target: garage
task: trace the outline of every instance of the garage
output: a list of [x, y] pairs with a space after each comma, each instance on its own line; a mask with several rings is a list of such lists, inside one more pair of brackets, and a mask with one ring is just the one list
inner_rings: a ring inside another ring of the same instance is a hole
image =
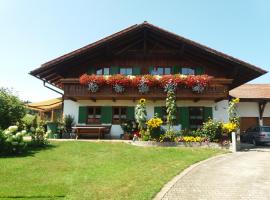
[[268, 126], [270, 126], [270, 117], [263, 117], [263, 125]]
[[259, 122], [258, 117], [241, 117], [240, 120], [240, 129], [241, 133], [247, 129], [248, 128], [252, 126], [255, 126], [259, 124]]

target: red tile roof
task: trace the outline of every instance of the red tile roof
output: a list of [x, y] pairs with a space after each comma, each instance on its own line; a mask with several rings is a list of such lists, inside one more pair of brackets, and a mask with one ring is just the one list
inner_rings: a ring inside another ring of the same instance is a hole
[[232, 97], [236, 97], [242, 99], [270, 99], [270, 84], [244, 84], [230, 91], [229, 93]]

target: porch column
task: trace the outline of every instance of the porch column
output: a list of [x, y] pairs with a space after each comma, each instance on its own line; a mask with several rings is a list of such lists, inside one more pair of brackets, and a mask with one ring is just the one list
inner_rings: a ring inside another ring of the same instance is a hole
[[258, 102], [259, 112], [259, 125], [262, 126], [263, 124], [263, 115], [265, 108], [267, 102], [265, 101], [261, 101], [263, 102]]

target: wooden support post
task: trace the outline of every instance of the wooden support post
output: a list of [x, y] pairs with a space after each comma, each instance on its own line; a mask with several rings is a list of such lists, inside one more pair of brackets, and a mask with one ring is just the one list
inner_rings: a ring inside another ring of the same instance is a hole
[[263, 114], [265, 109], [266, 103], [267, 102], [263, 101], [258, 103], [259, 111], [259, 125], [262, 126], [263, 124]]
[[52, 109], [51, 114], [51, 122], [55, 121], [54, 120], [54, 109]]

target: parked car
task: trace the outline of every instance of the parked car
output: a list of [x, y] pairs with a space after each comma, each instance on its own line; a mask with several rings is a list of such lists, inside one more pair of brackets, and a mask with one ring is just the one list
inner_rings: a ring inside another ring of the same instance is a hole
[[258, 145], [264, 143], [270, 143], [270, 126], [254, 126], [249, 128], [241, 134], [241, 141], [243, 142], [247, 142], [251, 143], [255, 145]]

